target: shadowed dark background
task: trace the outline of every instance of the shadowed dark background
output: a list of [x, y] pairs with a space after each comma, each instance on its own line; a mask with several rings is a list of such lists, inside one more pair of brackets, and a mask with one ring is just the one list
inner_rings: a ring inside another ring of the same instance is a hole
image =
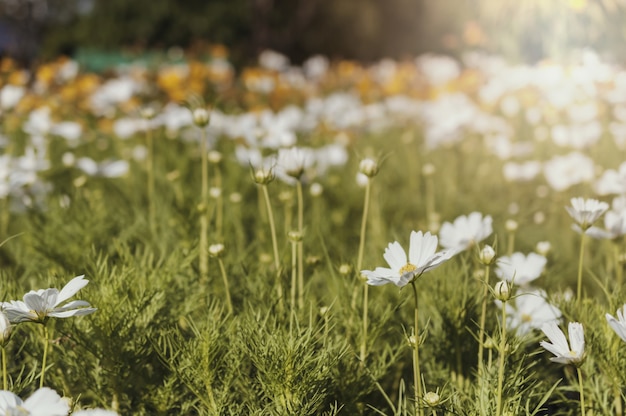
[[400, 58], [427, 52], [441, 52], [454, 53], [471, 46], [505, 54], [521, 61], [533, 61], [557, 54], [563, 49], [589, 47], [619, 56], [625, 33], [622, 23], [626, 13], [622, 0], [556, 0], [549, 2], [534, 0], [519, 2], [502, 1], [495, 5], [486, 0], [443, 0], [435, 2], [424, 0], [208, 0], [0, 0], [0, 52], [27, 62], [85, 50], [110, 51], [159, 51], [175, 45], [190, 50], [211, 43], [220, 43], [227, 46], [236, 65], [250, 63], [263, 49], [270, 48], [288, 55], [295, 63], [319, 53], [335, 58], [369, 61], [385, 57]]

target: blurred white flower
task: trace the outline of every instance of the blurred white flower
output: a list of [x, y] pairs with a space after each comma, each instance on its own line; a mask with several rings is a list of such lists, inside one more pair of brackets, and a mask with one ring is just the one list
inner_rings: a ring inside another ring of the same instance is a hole
[[389, 244], [383, 256], [391, 268], [377, 267], [374, 271], [366, 270], [360, 271], [366, 278], [369, 285], [379, 286], [388, 283], [392, 283], [399, 287], [402, 287], [409, 283], [415, 278], [427, 271], [436, 268], [455, 254], [455, 250], [448, 250], [437, 252], [438, 237], [431, 235], [429, 231], [425, 233], [412, 231], [410, 237], [410, 243], [408, 259], [406, 253], [398, 241]]
[[551, 188], [556, 191], [563, 191], [574, 185], [593, 180], [595, 175], [594, 170], [594, 164], [591, 159], [579, 152], [573, 152], [569, 154], [561, 156], [556, 156], [544, 163], [543, 172], [546, 179]]
[[0, 308], [0, 346], [5, 346], [8, 342], [10, 338], [12, 331], [12, 325], [9, 319], [4, 312]]
[[536, 253], [529, 253], [527, 256], [520, 252], [516, 252], [509, 256], [503, 256], [499, 258], [495, 272], [498, 277], [503, 280], [514, 283], [519, 286], [524, 286], [538, 278], [541, 274], [547, 262], [546, 257]]
[[86, 409], [88, 410], [83, 410], [75, 411], [70, 415], [74, 416], [118, 416], [118, 413], [114, 411], [107, 410], [101, 409]]
[[0, 110], [8, 110], [16, 106], [25, 94], [25, 91], [24, 87], [8, 84], [0, 89]]
[[605, 315], [608, 323], [618, 336], [626, 343], [626, 305], [625, 303], [621, 310], [619, 308], [617, 311], [617, 319], [608, 313]]
[[24, 401], [19, 397], [10, 391], [0, 390], [0, 415], [5, 416], [17, 416], [21, 415], [28, 416], [64, 416], [68, 415], [70, 409], [68, 403], [64, 400], [53, 390], [44, 386], [32, 394], [29, 398]]
[[310, 166], [311, 160], [310, 153], [304, 149], [296, 147], [293, 147], [288, 149], [279, 149], [277, 161], [278, 172], [286, 175], [296, 180], [300, 180], [306, 168]]
[[271, 50], [264, 50], [259, 56], [259, 65], [263, 68], [276, 71], [281, 71], [286, 69], [289, 65], [289, 59], [284, 55], [278, 52]]
[[597, 239], [601, 239], [614, 240], [622, 236], [626, 235], [626, 210], [623, 209], [619, 211], [610, 210], [605, 213], [604, 220], [604, 229], [594, 226], [587, 229], [586, 234]]
[[[515, 329], [519, 336], [525, 335], [534, 329], [539, 329], [544, 323], [558, 320], [561, 316], [561, 311], [547, 301], [545, 291], [537, 289], [523, 292], [518, 292], [514, 298], [514, 301], [506, 303], [507, 327]], [[501, 302], [496, 302], [500, 308], [502, 306]]]
[[45, 323], [49, 317], [60, 318], [66, 318], [74, 316], [82, 316], [95, 312], [97, 308], [92, 308], [88, 302], [81, 300], [77, 300], [69, 302], [62, 306], [60, 305], [74, 295], [81, 289], [88, 284], [89, 281], [84, 279], [84, 274], [74, 278], [63, 287], [60, 292], [57, 288], [42, 289], [35, 291], [33, 290], [24, 295], [23, 301], [16, 301], [2, 302], [1, 306], [9, 319], [13, 323], [30, 322]]
[[99, 163], [88, 157], [81, 157], [76, 162], [76, 167], [88, 175], [93, 176], [98, 176], [110, 178], [114, 178], [123, 176], [127, 174], [129, 170], [129, 163], [125, 160], [108, 160], [100, 162]]
[[618, 168], [617, 170], [611, 169], [607, 169], [602, 175], [594, 184], [594, 191], [599, 195], [605, 195], [616, 194], [621, 195], [626, 194], [626, 162], [623, 162]]
[[582, 324], [577, 322], [571, 322], [568, 324], [569, 344], [566, 339], [565, 335], [556, 322], [552, 321], [544, 324], [541, 329], [551, 342], [541, 341], [540, 345], [556, 356], [549, 360], [563, 364], [572, 364], [579, 366], [584, 360], [584, 350], [585, 346], [584, 335], [584, 330]]
[[439, 232], [440, 243], [443, 248], [450, 249], [455, 249], [460, 251], [464, 250], [488, 237], [493, 232], [491, 216], [484, 216], [478, 212], [473, 212], [466, 216], [463, 215], [456, 218], [453, 223], [448, 222], [444, 222]]
[[566, 206], [565, 208], [569, 214], [579, 227], [584, 231], [591, 227], [609, 208], [609, 206], [606, 202], [602, 202], [591, 198], [586, 199], [581, 197], [571, 198], [571, 206]]
[[542, 166], [540, 162], [532, 160], [533, 161], [527, 161], [522, 163], [510, 162], [505, 163], [503, 167], [503, 175], [506, 181], [511, 182], [527, 182], [533, 180], [541, 171]]

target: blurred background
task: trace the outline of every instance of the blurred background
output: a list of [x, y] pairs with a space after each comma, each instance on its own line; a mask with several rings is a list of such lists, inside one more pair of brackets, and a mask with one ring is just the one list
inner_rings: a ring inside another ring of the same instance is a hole
[[202, 54], [208, 45], [222, 44], [228, 48], [231, 60], [237, 67], [254, 61], [261, 50], [272, 49], [287, 55], [295, 64], [315, 54], [323, 54], [332, 58], [353, 59], [367, 62], [387, 57], [398, 59], [428, 52], [445, 52], [453, 55], [465, 50], [475, 48], [504, 55], [511, 60], [530, 63], [545, 59], [568, 59], [572, 51], [589, 48], [612, 60], [625, 60], [626, 52], [622, 46], [626, 37], [626, 0], [519, 0], [515, 1], [461, 0], [169, 0], [0, 0], [0, 54], [12, 56], [27, 64], [66, 54], [79, 60], [118, 59], [139, 54], [161, 54], [174, 47], [191, 54]]

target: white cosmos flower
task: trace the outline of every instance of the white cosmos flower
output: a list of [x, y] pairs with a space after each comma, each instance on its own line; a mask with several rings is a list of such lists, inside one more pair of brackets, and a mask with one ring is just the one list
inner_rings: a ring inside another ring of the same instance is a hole
[[473, 244], [477, 243], [485, 239], [493, 232], [491, 216], [484, 216], [478, 212], [473, 212], [467, 216], [460, 216], [455, 219], [453, 223], [445, 222], [442, 226], [439, 232], [440, 243], [443, 248], [450, 249], [455, 249], [461, 251], [467, 249]]
[[[527, 334], [532, 330], [541, 328], [546, 322], [556, 322], [561, 316], [561, 311], [547, 301], [545, 291], [541, 290], [533, 290], [516, 294], [513, 301], [507, 302], [505, 305], [507, 317], [507, 326], [516, 330], [517, 334], [521, 336]], [[501, 301], [496, 303], [501, 307]]]
[[555, 321], [544, 323], [541, 329], [551, 342], [541, 341], [540, 345], [556, 356], [549, 359], [555, 362], [566, 364], [572, 364], [579, 366], [584, 360], [584, 351], [585, 345], [584, 336], [584, 332], [582, 324], [577, 322], [570, 322], [568, 326], [569, 345], [564, 334]]
[[598, 239], [614, 240], [626, 234], [626, 210], [624, 209], [618, 211], [611, 210], [607, 211], [604, 217], [604, 229], [594, 226], [587, 229], [586, 233], [592, 237]]
[[538, 278], [541, 274], [547, 262], [546, 257], [536, 253], [529, 253], [527, 256], [520, 252], [516, 252], [509, 256], [503, 256], [499, 258], [495, 272], [500, 279], [515, 283], [516, 285], [523, 286]]
[[392, 283], [399, 287], [403, 287], [424, 272], [435, 268], [453, 256], [456, 252], [452, 250], [437, 252], [438, 238], [432, 235], [428, 232], [425, 233], [412, 231], [410, 237], [410, 243], [408, 259], [406, 253], [398, 241], [389, 244], [383, 256], [391, 268], [377, 267], [374, 271], [364, 270], [361, 272], [366, 278], [369, 285], [379, 286], [388, 283]]
[[607, 313], [606, 318], [608, 323], [618, 336], [626, 343], [626, 305], [625, 303], [621, 310], [619, 308], [617, 311], [617, 319], [611, 315]]
[[45, 387], [39, 389], [24, 401], [19, 397], [10, 391], [0, 390], [0, 416], [64, 416], [68, 415], [70, 409], [68, 403], [64, 400], [52, 389]]
[[86, 410], [82, 410], [73, 412], [71, 416], [118, 416], [118, 413], [114, 411], [107, 410], [101, 409], [88, 409]]
[[592, 198], [586, 199], [581, 197], [571, 198], [571, 206], [566, 206], [565, 208], [569, 214], [579, 227], [584, 231], [591, 227], [595, 221], [596, 221], [609, 209], [609, 205], [605, 202], [602, 202]]
[[45, 323], [49, 317], [62, 318], [66, 318], [74, 316], [81, 316], [93, 313], [97, 309], [91, 307], [88, 302], [81, 300], [72, 301], [60, 306], [64, 302], [74, 295], [81, 289], [88, 284], [89, 281], [84, 279], [84, 274], [74, 278], [63, 287], [60, 291], [56, 288], [40, 289], [36, 291], [31, 291], [24, 295], [23, 301], [16, 301], [2, 302], [1, 306], [8, 318], [13, 323], [30, 322]]

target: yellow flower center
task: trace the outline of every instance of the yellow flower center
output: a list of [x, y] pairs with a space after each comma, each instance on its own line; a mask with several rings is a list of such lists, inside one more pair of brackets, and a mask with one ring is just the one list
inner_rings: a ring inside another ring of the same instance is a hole
[[410, 263], [408, 263], [402, 267], [399, 271], [401, 275], [403, 275], [407, 273], [414, 272], [416, 269], [417, 271], [417, 266], [414, 265]]
[[527, 314], [522, 314], [521, 317], [521, 321], [525, 323], [531, 322], [532, 320], [532, 319], [531, 315]]

